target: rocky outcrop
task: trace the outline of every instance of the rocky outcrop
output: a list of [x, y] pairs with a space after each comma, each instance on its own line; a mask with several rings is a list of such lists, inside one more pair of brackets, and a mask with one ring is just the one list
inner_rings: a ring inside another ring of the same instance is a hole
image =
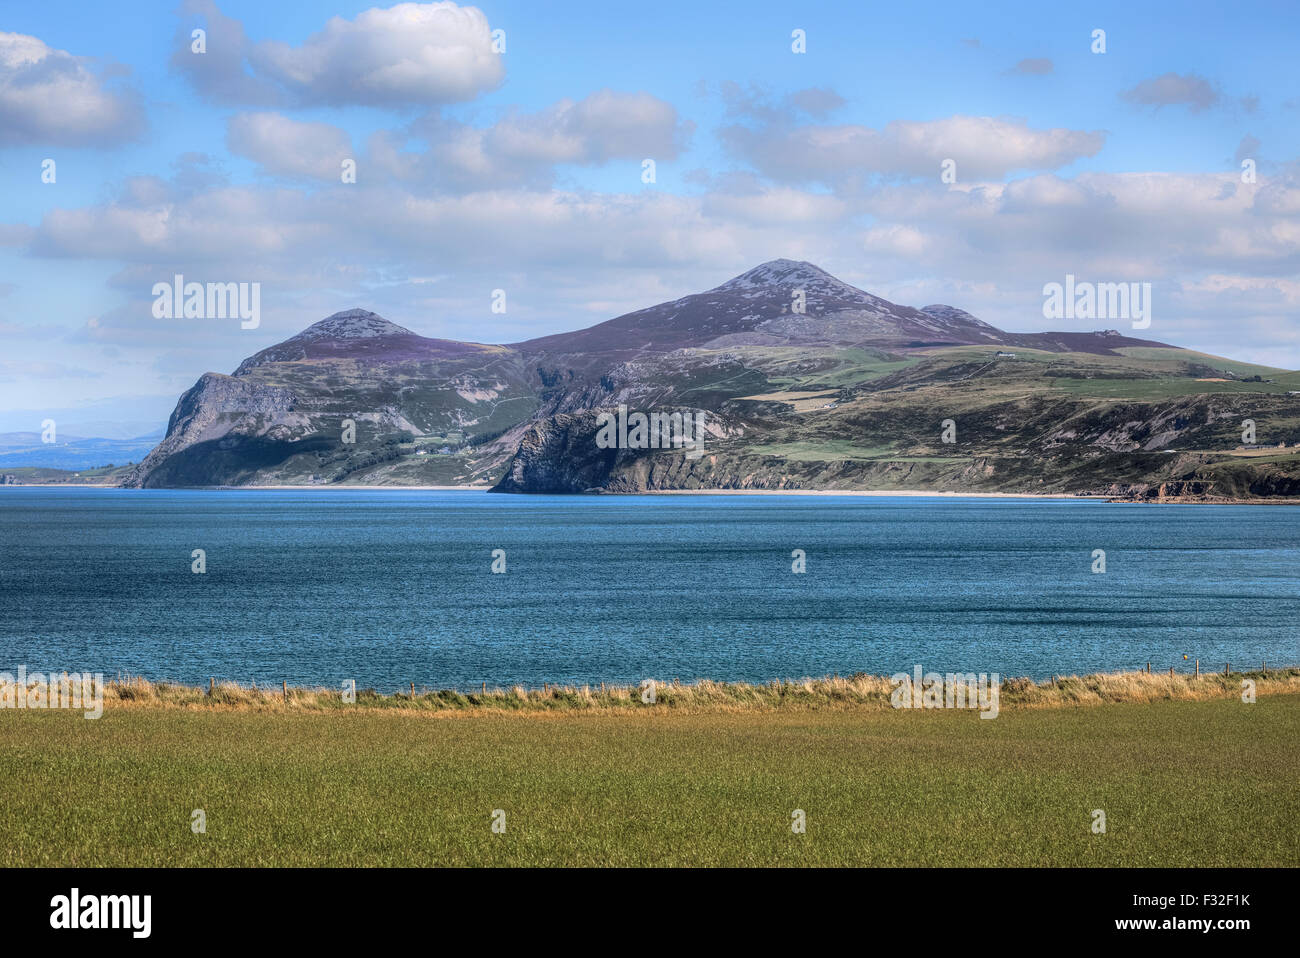
[[1106, 492], [1108, 496], [1117, 501], [1148, 502], [1232, 502], [1248, 500], [1300, 500], [1300, 476], [1275, 468], [1253, 469], [1249, 467], [1231, 464], [1208, 467], [1197, 471], [1188, 477], [1168, 480], [1156, 483], [1139, 483], [1113, 487]]
[[599, 429], [596, 411], [588, 411], [574, 414], [563, 413], [532, 424], [524, 430], [517, 449], [501, 481], [493, 490], [497, 492], [577, 493], [597, 490], [607, 482], [620, 450], [600, 448], [595, 440]]
[[[232, 449], [239, 445], [239, 437], [265, 437], [273, 442], [292, 439], [295, 426], [305, 426], [309, 420], [305, 414], [294, 414], [296, 396], [291, 390], [262, 384], [247, 379], [207, 372], [180, 399], [169, 421], [166, 436], [125, 478], [123, 485], [127, 487], [165, 486], [188, 483], [178, 482], [187, 472], [183, 463], [172, 461], [190, 449], [211, 444], [215, 446], [227, 440], [227, 447]], [[205, 477], [203, 484], [220, 484], [225, 476]]]
[[702, 412], [705, 418], [703, 449], [696, 455], [684, 448], [641, 449], [627, 448], [603, 448], [598, 439], [603, 415], [616, 416], [616, 410], [608, 409], [559, 414], [530, 424], [521, 434], [517, 449], [494, 492], [565, 493], [604, 492], [641, 492], [663, 489], [700, 487], [702, 476], [710, 473], [718, 458], [709, 452], [710, 443], [743, 435], [744, 425], [693, 409], [661, 410], [666, 413], [692, 416]]

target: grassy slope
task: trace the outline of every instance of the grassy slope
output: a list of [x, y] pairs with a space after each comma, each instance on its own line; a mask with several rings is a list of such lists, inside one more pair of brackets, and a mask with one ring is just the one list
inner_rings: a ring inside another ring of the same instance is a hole
[[[831, 392], [815, 393], [819, 398], [788, 401], [816, 379], [834, 381], [838, 369], [788, 384], [785, 396], [770, 390], [749, 399], [787, 400], [793, 409], [783, 416], [769, 409], [741, 435], [713, 443], [724, 474], [733, 480], [764, 487], [842, 488], [1121, 493], [1129, 486], [1141, 491], [1175, 479], [1174, 494], [1218, 498], [1295, 497], [1297, 455], [1238, 457], [1242, 419], [1253, 418], [1258, 422], [1260, 443], [1295, 442], [1300, 433], [1300, 398], [1281, 394], [1300, 385], [1298, 374], [1178, 349], [1132, 348], [1113, 355], [1017, 349], [1015, 359], [996, 358], [992, 348], [969, 346], [920, 350], [906, 363], [854, 384], [843, 384], [836, 408], [823, 409]], [[1126, 449], [1127, 442], [1147, 443], [1153, 438], [1191, 456], [1175, 461], [1154, 451]], [[950, 417], [961, 425], [957, 446], [938, 445], [939, 420]], [[1270, 381], [1212, 380], [1216, 376], [1257, 376]]]
[[[992, 722], [970, 712], [863, 709], [777, 711], [431, 715], [393, 710], [278, 712], [111, 708], [96, 722], [64, 712], [0, 712], [0, 865], [1132, 865], [1299, 865], [1300, 694], [1284, 692], [1246, 706], [1234, 698], [1041, 709], [1006, 709]], [[1109, 818], [1107, 835], [1090, 834], [1091, 811], [1101, 807]], [[799, 807], [808, 813], [807, 835], [790, 833], [790, 812]], [[208, 813], [207, 834], [191, 834], [189, 813], [199, 807]], [[507, 810], [507, 834], [492, 834], [489, 815], [496, 807]]]
[[130, 467], [123, 465], [110, 468], [106, 466], [91, 469], [71, 470], [43, 467], [0, 467], [0, 473], [16, 476], [21, 483], [110, 484], [114, 484], [130, 471]]

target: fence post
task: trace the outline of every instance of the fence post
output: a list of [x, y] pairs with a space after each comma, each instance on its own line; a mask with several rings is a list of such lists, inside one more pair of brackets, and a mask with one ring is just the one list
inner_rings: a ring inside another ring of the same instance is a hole
[[1230, 663], [1225, 663], [1225, 676], [1230, 675]]
[[1199, 659], [1195, 659], [1195, 674], [1199, 679]]
[[209, 693], [208, 693], [211, 698], [214, 694], [215, 681], [213, 677], [210, 677]]
[[414, 684], [412, 681], [410, 684], [411, 696], [413, 700], [415, 696]]
[[282, 689], [284, 701], [287, 705], [288, 698], [287, 687], [287, 681], [282, 679]]
[[1148, 662], [1147, 665], [1146, 670], [1149, 675], [1151, 672], [1151, 662]]

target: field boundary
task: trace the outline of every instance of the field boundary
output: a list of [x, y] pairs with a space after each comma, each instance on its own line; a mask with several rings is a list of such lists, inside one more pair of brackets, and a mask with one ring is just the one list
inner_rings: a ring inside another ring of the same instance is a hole
[[[776, 680], [766, 683], [700, 681], [688, 683], [654, 680], [652, 693], [650, 684], [544, 685], [540, 688], [482, 686], [477, 692], [409, 687], [386, 694], [371, 688], [356, 688], [354, 693], [317, 687], [270, 686], [211, 681], [209, 689], [124, 675], [104, 683], [104, 710], [141, 707], [205, 710], [308, 712], [387, 710], [432, 713], [543, 713], [584, 712], [641, 713], [657, 710], [680, 712], [741, 712], [789, 710], [892, 709], [891, 696], [897, 685], [890, 677], [858, 673], [851, 676]], [[1038, 682], [1028, 678], [1003, 678], [998, 688], [1001, 709], [1061, 708], [1120, 703], [1203, 700], [1241, 697], [1250, 682], [1255, 696], [1300, 692], [1300, 666], [1241, 671], [1189, 673], [1139, 671], [1061, 676]]]

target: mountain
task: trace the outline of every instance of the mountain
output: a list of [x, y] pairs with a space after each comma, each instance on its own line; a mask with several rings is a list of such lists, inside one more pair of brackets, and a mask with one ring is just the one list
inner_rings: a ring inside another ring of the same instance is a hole
[[[426, 338], [363, 309], [341, 311], [246, 359], [231, 376], [208, 372], [177, 402], [164, 439], [125, 480], [133, 486], [347, 483], [402, 484], [495, 484], [499, 491], [638, 491], [685, 488], [812, 489], [904, 489], [1091, 493], [1130, 497], [1300, 495], [1300, 403], [1298, 374], [1223, 359], [1110, 330], [1008, 333], [950, 305], [903, 306], [858, 289], [807, 262], [779, 259], [764, 263], [709, 290], [629, 313], [587, 328], [501, 346]], [[690, 456], [680, 449], [608, 449], [596, 441], [604, 413], [619, 408], [705, 417], [704, 453]], [[1244, 419], [1253, 419], [1268, 450], [1240, 449]]]
[[629, 353], [697, 347], [835, 345], [907, 350], [946, 345], [1001, 345], [1107, 352], [1123, 346], [1160, 346], [1164, 344], [1121, 336], [1113, 330], [1106, 334], [1077, 333], [1007, 334], [962, 310], [940, 304], [918, 309], [898, 305], [848, 285], [810, 263], [779, 259], [762, 264], [711, 290], [633, 312], [586, 329], [543, 337], [513, 345], [525, 353], [622, 355]]
[[[864, 343], [881, 347], [915, 347], [938, 341], [953, 343], [1000, 340], [998, 330], [963, 313], [950, 319], [890, 302], [850, 286], [810, 263], [779, 259], [760, 265], [711, 290], [640, 310], [584, 330], [540, 338], [516, 345], [525, 352], [560, 353], [622, 352], [634, 349], [720, 348], [730, 346], [779, 346], [809, 343], [848, 345]], [[801, 310], [796, 311], [796, 297], [801, 294]]]
[[455, 482], [470, 478], [460, 461], [447, 456], [427, 460], [413, 454], [469, 445], [471, 440], [502, 433], [535, 411], [536, 399], [520, 355], [507, 347], [424, 338], [371, 312], [355, 309], [333, 314], [295, 336], [247, 358], [232, 375], [207, 372], [180, 399], [168, 423], [166, 436], [125, 480], [127, 486], [173, 486], [340, 482], [359, 472], [375, 483]]

